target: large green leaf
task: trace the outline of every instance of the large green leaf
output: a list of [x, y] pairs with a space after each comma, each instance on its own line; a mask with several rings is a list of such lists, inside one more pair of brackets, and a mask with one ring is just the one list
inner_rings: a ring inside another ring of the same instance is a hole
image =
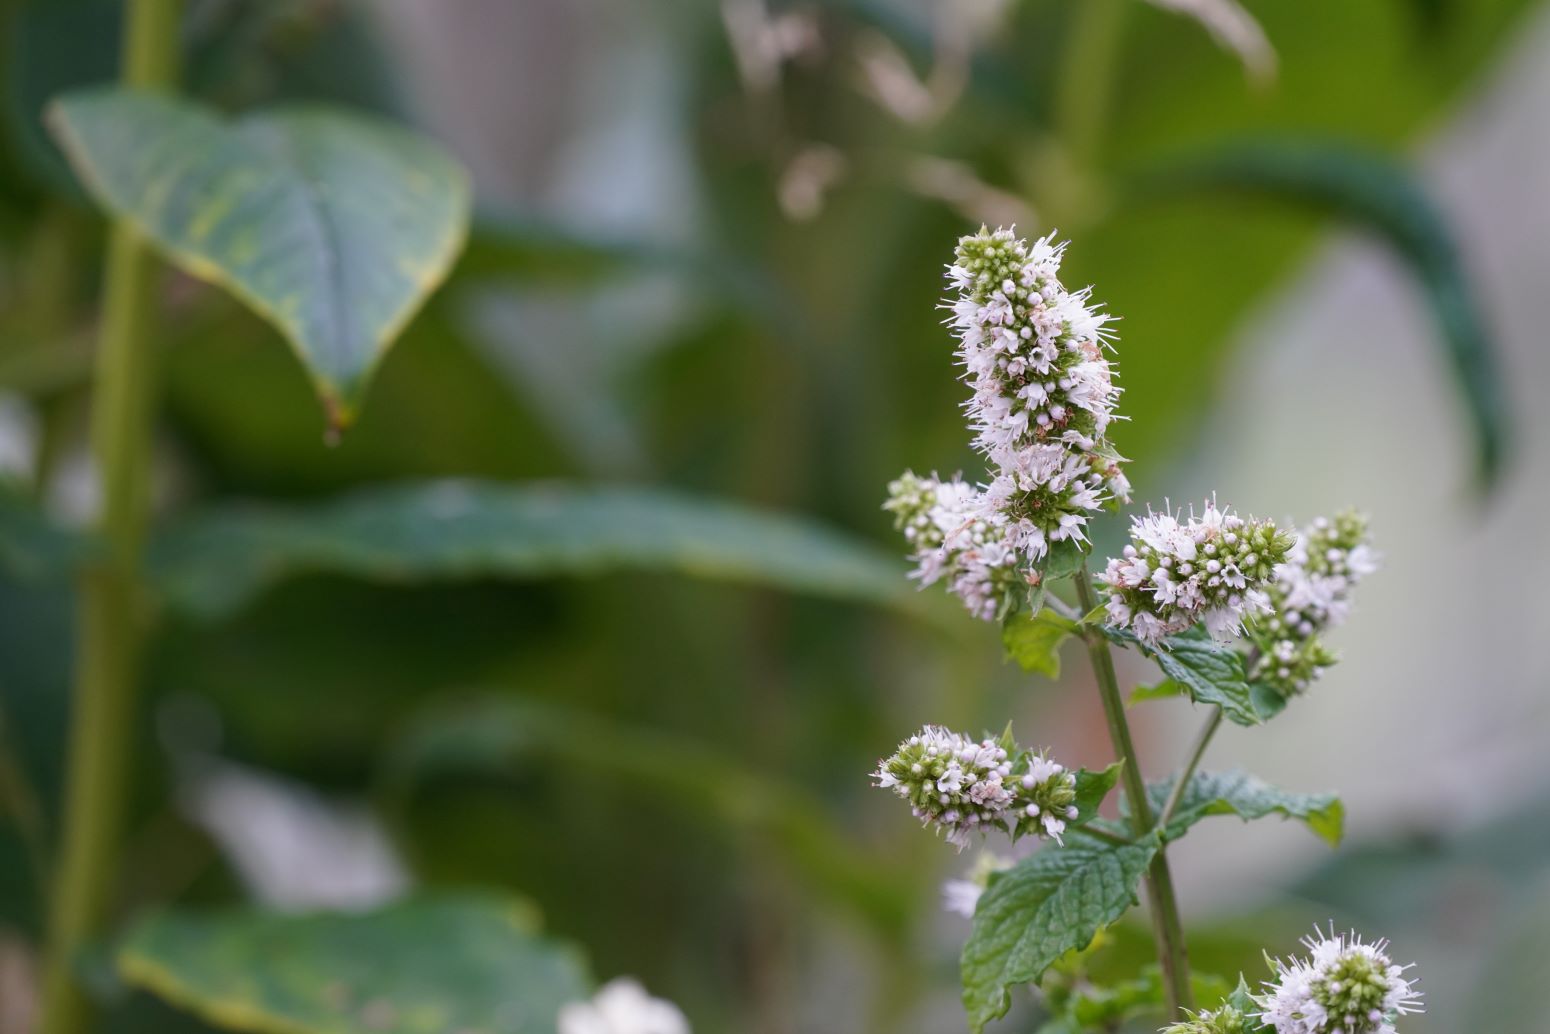
[[532, 578], [597, 575], [626, 570], [662, 571], [883, 604], [918, 613], [921, 605], [894, 558], [815, 523], [656, 490], [438, 480], [363, 490], [327, 503], [296, 506], [236, 505], [210, 509], [183, 519], [155, 541], [150, 554], [151, 575], [167, 601], [183, 610], [212, 617], [230, 613], [265, 587], [287, 577], [309, 573], [337, 573], [390, 583], [475, 578]]
[[[1168, 840], [1177, 839], [1202, 818], [1214, 815], [1237, 815], [1245, 821], [1275, 815], [1302, 821], [1317, 835], [1332, 845], [1338, 844], [1343, 834], [1344, 808], [1338, 796], [1326, 793], [1297, 793], [1281, 790], [1250, 774], [1234, 770], [1223, 772], [1198, 772], [1193, 775], [1164, 833]], [[1160, 811], [1175, 782], [1171, 780], [1149, 784], [1147, 792], [1155, 811]]]
[[50, 123], [85, 185], [111, 213], [132, 223], [187, 272], [225, 287], [278, 327], [302, 358], [335, 427], [351, 422], [376, 362], [425, 298], [444, 278], [463, 242], [468, 218], [469, 188], [465, 171], [437, 145], [383, 122], [320, 107], [294, 107], [261, 112], [227, 123], [197, 104], [114, 88], [73, 93], [50, 106]]
[[1288, 139], [1265, 139], [1222, 147], [1173, 167], [1149, 182], [1150, 191], [1247, 191], [1302, 204], [1360, 226], [1384, 241], [1420, 281], [1439, 327], [1446, 358], [1475, 430], [1477, 474], [1487, 484], [1498, 475], [1509, 440], [1509, 417], [1501, 371], [1491, 334], [1476, 303], [1458, 246], [1442, 213], [1409, 171], [1384, 156], [1337, 143]]
[[267, 1034], [440, 1034], [451, 1031], [487, 1034], [554, 1034], [559, 1007], [590, 995], [587, 969], [575, 950], [538, 935], [534, 912], [522, 902], [492, 897], [459, 896], [412, 900], [365, 913], [290, 915], [241, 910], [204, 915], [174, 912], [153, 915], [134, 926], [118, 950], [117, 963], [122, 979], [223, 1028]]
[[971, 1028], [977, 1033], [1009, 1009], [1009, 987], [1037, 980], [1065, 952], [1086, 946], [1101, 927], [1117, 920], [1136, 900], [1137, 885], [1160, 846], [1156, 838], [1122, 847], [1079, 836], [1064, 848], [1048, 846], [1009, 870], [993, 876], [975, 911], [972, 931], [962, 953], [963, 994]]
[[[882, 860], [859, 851], [816, 801], [796, 787], [757, 772], [699, 742], [679, 736], [620, 724], [574, 709], [492, 696], [424, 715], [388, 755], [387, 782], [390, 799], [403, 803], [420, 784], [458, 773], [487, 777], [494, 773], [562, 769], [572, 781], [599, 780], [611, 793], [639, 792], [753, 842], [759, 852], [777, 858], [838, 907], [859, 913], [888, 937], [902, 936], [915, 895]], [[1078, 823], [1091, 817], [1117, 777], [1116, 765], [1100, 773], [1078, 772]]]
[[1198, 626], [1163, 640], [1155, 649], [1144, 646], [1129, 632], [1104, 626], [1104, 632], [1109, 638], [1123, 645], [1137, 647], [1156, 660], [1161, 669], [1196, 702], [1221, 707], [1224, 714], [1237, 724], [1248, 726], [1260, 724], [1262, 719], [1255, 706], [1242, 655], [1230, 645], [1217, 642]]
[[90, 543], [86, 537], [52, 522], [32, 501], [23, 497], [18, 488], [0, 484], [0, 571], [27, 580], [67, 577], [89, 553]]

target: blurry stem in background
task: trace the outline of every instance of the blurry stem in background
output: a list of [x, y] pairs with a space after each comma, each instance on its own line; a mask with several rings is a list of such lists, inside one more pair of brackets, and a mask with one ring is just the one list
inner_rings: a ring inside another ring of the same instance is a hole
[[[1177, 808], [1188, 785], [1212, 739], [1222, 723], [1223, 713], [1219, 706], [1212, 706], [1210, 714], [1198, 734], [1189, 756], [1159, 814], [1158, 825], [1164, 829]], [[1245, 670], [1252, 672], [1261, 656], [1259, 648], [1255, 647], [1245, 657]]]
[[1082, 0], [1075, 4], [1055, 100], [1055, 126], [1077, 174], [1082, 176], [1092, 168], [1106, 126], [1120, 45], [1123, 7], [1130, 0]]
[[1096, 172], [1101, 144], [1106, 130], [1122, 34], [1124, 0], [1081, 0], [1071, 5], [1070, 21], [1054, 96], [1052, 118], [1055, 145], [1047, 149], [1038, 167], [1038, 203], [1041, 213], [1070, 233], [1080, 228], [1102, 201]]
[[[153, 369], [150, 324], [155, 302], [155, 261], [143, 241], [126, 223], [114, 224], [108, 246], [99, 348], [94, 375], [91, 442], [103, 498], [97, 524], [103, 547], [101, 558], [82, 579], [60, 863], [51, 911], [43, 995], [42, 1034], [82, 1034], [90, 1025], [90, 1003], [75, 976], [75, 964], [83, 946], [100, 933], [114, 884], [134, 713], [134, 694], [143, 619], [138, 574], [148, 509]], [[128, 6], [122, 77], [128, 87], [170, 89], [176, 77], [180, 0], [136, 0]]]
[[1204, 753], [1222, 721], [1223, 713], [1219, 706], [1212, 706], [1211, 712], [1199, 733], [1189, 756], [1159, 814], [1158, 821], [1159, 827], [1165, 828], [1176, 810], [1183, 796], [1186, 787], [1199, 765]]
[[[1123, 762], [1121, 774], [1134, 834], [1138, 839], [1153, 833], [1154, 823], [1141, 766], [1132, 740], [1108, 642], [1100, 629], [1084, 624], [1083, 629], [1115, 751]], [[1193, 1008], [1186, 947], [1174, 889], [1164, 847], [1159, 847], [1146, 877], [1148, 903], [1169, 1005], [1169, 1020], [1183, 1019], [1183, 1010]], [[1099, 605], [1085, 561], [1074, 577], [1082, 612], [1089, 613]]]

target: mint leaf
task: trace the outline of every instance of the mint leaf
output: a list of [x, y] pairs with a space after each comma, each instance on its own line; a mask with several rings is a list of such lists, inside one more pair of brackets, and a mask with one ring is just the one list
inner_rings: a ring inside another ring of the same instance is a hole
[[1242, 654], [1228, 644], [1218, 642], [1199, 626], [1165, 639], [1154, 649], [1143, 644], [1129, 631], [1105, 626], [1103, 631], [1108, 638], [1121, 645], [1137, 647], [1145, 654], [1155, 659], [1165, 674], [1183, 688], [1195, 702], [1219, 706], [1228, 718], [1240, 725], [1251, 726], [1261, 724], [1261, 717], [1255, 708]]
[[1047, 847], [1008, 870], [993, 876], [976, 910], [972, 930], [961, 957], [963, 997], [972, 1030], [978, 1034], [991, 1021], [1005, 1015], [1010, 1003], [1009, 987], [1037, 980], [1065, 952], [1088, 945], [1100, 928], [1117, 920], [1137, 899], [1137, 885], [1161, 845], [1156, 837], [1123, 847], [1078, 836], [1065, 848]]

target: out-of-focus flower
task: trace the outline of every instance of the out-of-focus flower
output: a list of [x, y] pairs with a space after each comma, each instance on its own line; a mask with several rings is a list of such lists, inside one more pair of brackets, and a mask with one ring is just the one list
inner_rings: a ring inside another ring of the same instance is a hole
[[558, 1015], [558, 1034], [690, 1034], [690, 1027], [684, 1015], [673, 1003], [650, 996], [638, 982], [628, 978], [620, 978], [607, 983], [590, 1001], [569, 1003], [563, 1006]]
[[828, 191], [843, 178], [847, 165], [844, 155], [833, 147], [821, 144], [812, 144], [799, 151], [785, 167], [777, 187], [777, 199], [785, 215], [792, 220], [803, 221], [814, 218], [821, 212]]
[[962, 850], [975, 834], [1000, 829], [1010, 833], [1033, 833], [1059, 839], [1069, 819], [1076, 817], [1074, 774], [1044, 757], [1017, 751], [1015, 744], [989, 739], [977, 742], [962, 734], [929, 724], [902, 744], [894, 754], [881, 762], [873, 776], [875, 784], [910, 802], [914, 814], [924, 824], [945, 832], [947, 841]]
[[1271, 609], [1269, 590], [1276, 570], [1293, 546], [1293, 538], [1270, 521], [1246, 520], [1208, 500], [1202, 514], [1182, 521], [1170, 513], [1149, 513], [1132, 521], [1131, 541], [1120, 557], [1112, 558], [1097, 579], [1108, 587], [1107, 611], [1109, 625], [1130, 629], [1141, 641], [1152, 644], [1201, 622], [1215, 638], [1240, 632], [1246, 620]]
[[1193, 18], [1206, 29], [1219, 45], [1237, 55], [1249, 77], [1258, 84], [1266, 84], [1275, 77], [1277, 62], [1276, 54], [1260, 24], [1237, 0], [1148, 0], [1155, 6]]
[[773, 15], [767, 10], [764, 0], [722, 0], [721, 9], [724, 26], [741, 77], [748, 90], [754, 93], [768, 93], [778, 85], [782, 66], [792, 58], [821, 49], [821, 41], [816, 10], [798, 8]]
[[1379, 558], [1368, 543], [1367, 520], [1360, 514], [1346, 511], [1331, 520], [1320, 516], [1299, 537], [1269, 590], [1272, 612], [1250, 623], [1249, 633], [1261, 653], [1251, 674], [1288, 697], [1302, 691], [1337, 659], [1323, 644], [1322, 634], [1344, 622], [1349, 612], [1351, 592], [1359, 580], [1377, 569]]
[[942, 896], [943, 906], [946, 911], [968, 918], [972, 918], [980, 898], [985, 891], [990, 875], [1011, 868], [1012, 860], [988, 850], [982, 850], [965, 877], [946, 880], [942, 886]]
[[1411, 967], [1394, 964], [1388, 955], [1388, 941], [1365, 943], [1354, 933], [1339, 935], [1318, 931], [1303, 940], [1310, 956], [1275, 962], [1276, 979], [1266, 984], [1267, 992], [1254, 998], [1262, 1010], [1261, 1021], [1274, 1027], [1278, 1034], [1395, 1034], [1394, 1022], [1401, 1016], [1422, 1011], [1420, 994], [1403, 974]]

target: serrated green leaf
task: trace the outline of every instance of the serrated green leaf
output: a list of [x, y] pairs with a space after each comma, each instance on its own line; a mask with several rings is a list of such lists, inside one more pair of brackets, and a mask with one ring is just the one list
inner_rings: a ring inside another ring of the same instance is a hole
[[[1307, 794], [1284, 791], [1250, 774], [1234, 770], [1223, 772], [1197, 772], [1191, 779], [1164, 833], [1166, 840], [1177, 839], [1199, 820], [1212, 815], [1236, 815], [1247, 821], [1275, 814], [1302, 821], [1317, 835], [1333, 846], [1340, 841], [1343, 831], [1344, 809], [1339, 797], [1328, 793]], [[1148, 796], [1155, 810], [1159, 812], [1174, 786], [1172, 779], [1148, 785]]]
[[1124, 646], [1137, 648], [1155, 660], [1169, 678], [1181, 686], [1195, 702], [1220, 706], [1225, 715], [1237, 724], [1248, 726], [1260, 724], [1261, 720], [1254, 706], [1243, 656], [1229, 645], [1217, 642], [1203, 629], [1197, 626], [1165, 639], [1155, 649], [1143, 644], [1128, 630], [1103, 626], [1102, 631], [1110, 640]]
[[1408, 170], [1382, 155], [1324, 141], [1265, 139], [1229, 146], [1177, 166], [1149, 180], [1149, 191], [1239, 190], [1292, 201], [1318, 209], [1371, 231], [1404, 260], [1424, 288], [1441, 332], [1440, 341], [1475, 434], [1477, 476], [1487, 486], [1497, 479], [1508, 445], [1510, 418], [1497, 349], [1474, 297], [1458, 247], [1442, 213]]
[[972, 930], [962, 954], [963, 997], [972, 1031], [981, 1032], [989, 1022], [1004, 1015], [1010, 1005], [1009, 988], [1037, 980], [1063, 953], [1089, 944], [1100, 928], [1115, 921], [1137, 900], [1137, 886], [1160, 846], [1156, 838], [1121, 847], [1084, 838], [1075, 838], [1065, 848], [1046, 847], [1007, 871], [993, 875], [975, 913]]
[[1060, 676], [1059, 650], [1065, 640], [1076, 634], [1076, 625], [1048, 609], [1043, 609], [1036, 613], [1021, 611], [1011, 617], [1003, 627], [1002, 636], [1007, 655], [1025, 671], [1042, 674], [1054, 680]]
[[560, 1005], [590, 996], [591, 979], [575, 950], [539, 935], [534, 911], [521, 902], [499, 897], [459, 896], [412, 900], [361, 913], [276, 914], [245, 909], [206, 914], [165, 912], [136, 923], [119, 948], [116, 962], [124, 983], [148, 991], [218, 1027], [258, 1034], [444, 1034], [449, 1031], [554, 1034]]
[[322, 399], [332, 427], [352, 421], [375, 366], [404, 325], [446, 275], [465, 239], [470, 203], [469, 180], [459, 164], [432, 142], [375, 119], [317, 106], [261, 111], [227, 123], [201, 105], [164, 96], [108, 87], [73, 93], [50, 105], [48, 122], [89, 192], [111, 213], [130, 222], [183, 270], [227, 289], [280, 329], [301, 358]]
[[1187, 691], [1182, 684], [1172, 678], [1165, 678], [1154, 684], [1138, 686], [1131, 694], [1129, 698], [1129, 704], [1134, 704], [1152, 700], [1163, 699], [1179, 696], [1186, 695]]
[[197, 616], [216, 617], [231, 613], [269, 585], [297, 574], [333, 573], [392, 583], [478, 578], [529, 579], [649, 570], [776, 588], [885, 605], [919, 615], [922, 605], [894, 557], [813, 522], [656, 490], [441, 480], [362, 490], [333, 501], [297, 506], [225, 506], [191, 514], [166, 530], [152, 545], [148, 564], [153, 582], [170, 605]]

